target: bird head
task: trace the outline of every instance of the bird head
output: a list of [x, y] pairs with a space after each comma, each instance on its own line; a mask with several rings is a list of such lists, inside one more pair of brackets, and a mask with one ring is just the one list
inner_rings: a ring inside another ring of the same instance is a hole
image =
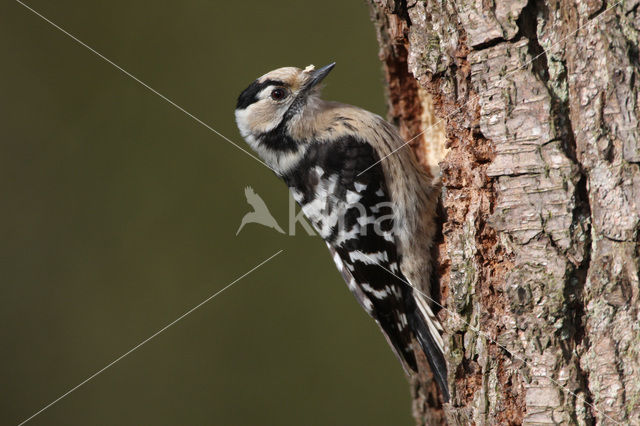
[[301, 141], [291, 135], [291, 128], [300, 124], [305, 118], [312, 116], [319, 103], [320, 83], [334, 67], [335, 62], [318, 69], [312, 66], [302, 69], [294, 67], [285, 67], [274, 70], [253, 81], [239, 96], [235, 111], [236, 122], [242, 136], [249, 144], [277, 173], [281, 172], [288, 158], [299, 151]]

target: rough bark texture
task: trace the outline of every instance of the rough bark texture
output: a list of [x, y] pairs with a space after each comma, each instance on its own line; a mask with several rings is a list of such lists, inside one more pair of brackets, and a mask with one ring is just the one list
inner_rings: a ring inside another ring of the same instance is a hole
[[553, 424], [640, 424], [640, 131], [640, 59], [639, 54], [640, 0], [609, 1], [511, 0], [494, 1], [478, 0], [370, 0], [388, 85], [390, 116], [407, 140], [427, 130], [410, 143], [426, 167], [440, 162], [442, 176], [443, 236], [439, 249], [440, 294], [433, 295], [444, 307], [439, 313], [444, 325], [452, 400], [442, 407], [428, 372], [413, 380], [414, 414], [419, 424]]

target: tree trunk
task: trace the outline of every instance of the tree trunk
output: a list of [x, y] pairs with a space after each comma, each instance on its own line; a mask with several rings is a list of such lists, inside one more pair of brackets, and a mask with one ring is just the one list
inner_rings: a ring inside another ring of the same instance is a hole
[[638, 129], [640, 106], [640, 60], [639, 56], [640, 0], [620, 1], [500, 0], [370, 0], [388, 86], [389, 115], [407, 140], [424, 131], [411, 145], [428, 168], [440, 162], [442, 184], [443, 238], [438, 247], [439, 294], [433, 295], [443, 306], [438, 315], [444, 324], [451, 402], [442, 406], [428, 372], [413, 380], [414, 412], [418, 424], [554, 424], [640, 424], [640, 133]]

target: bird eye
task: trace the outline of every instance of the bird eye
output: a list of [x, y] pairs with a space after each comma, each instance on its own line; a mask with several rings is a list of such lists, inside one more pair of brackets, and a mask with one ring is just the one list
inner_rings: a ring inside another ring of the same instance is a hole
[[286, 96], [286, 92], [284, 89], [280, 88], [275, 88], [271, 93], [271, 98], [274, 100], [278, 101], [284, 99]]

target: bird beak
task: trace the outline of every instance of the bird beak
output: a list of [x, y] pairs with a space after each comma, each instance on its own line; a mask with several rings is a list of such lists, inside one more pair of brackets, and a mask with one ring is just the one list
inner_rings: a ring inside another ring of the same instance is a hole
[[336, 64], [335, 62], [332, 63], [312, 72], [311, 77], [305, 85], [307, 90], [312, 88], [320, 83], [330, 72]]
[[335, 62], [316, 70], [310, 71], [310, 77], [303, 85], [292, 104], [289, 107], [287, 113], [289, 117], [293, 114], [295, 114], [302, 105], [307, 102], [308, 96], [313, 92], [313, 88], [319, 84], [329, 73], [335, 65]]

